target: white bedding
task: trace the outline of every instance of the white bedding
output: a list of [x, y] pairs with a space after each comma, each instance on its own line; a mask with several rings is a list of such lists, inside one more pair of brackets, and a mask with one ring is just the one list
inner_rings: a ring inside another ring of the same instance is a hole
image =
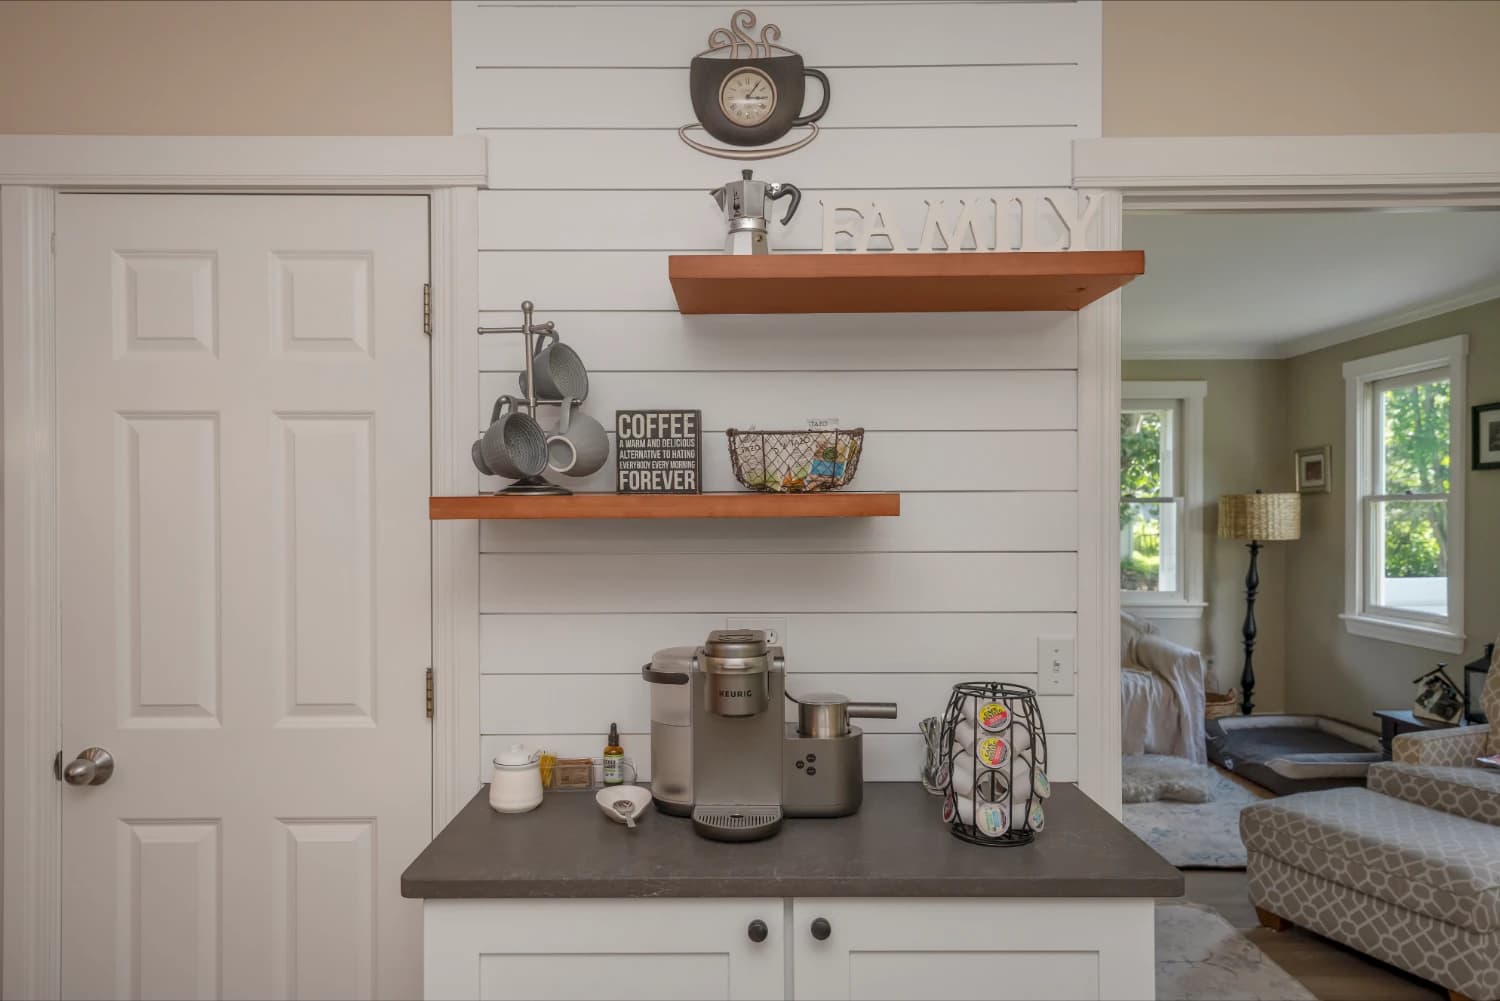
[[1122, 736], [1122, 753], [1126, 755], [1174, 755], [1173, 748], [1179, 746], [1181, 725], [1175, 697], [1165, 681], [1150, 671], [1132, 667], [1123, 667], [1121, 678]]
[[1121, 676], [1122, 750], [1124, 754], [1162, 754], [1185, 758], [1198, 764], [1207, 764], [1204, 726], [1204, 664], [1199, 653], [1166, 640], [1155, 634], [1140, 634], [1132, 644], [1132, 662], [1123, 666]]

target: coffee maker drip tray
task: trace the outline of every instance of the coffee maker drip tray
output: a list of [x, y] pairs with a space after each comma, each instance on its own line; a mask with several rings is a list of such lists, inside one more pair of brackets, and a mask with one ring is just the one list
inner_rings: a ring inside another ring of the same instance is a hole
[[783, 812], [780, 806], [699, 805], [693, 808], [692, 821], [696, 833], [708, 839], [731, 842], [760, 840], [772, 836], [781, 828]]

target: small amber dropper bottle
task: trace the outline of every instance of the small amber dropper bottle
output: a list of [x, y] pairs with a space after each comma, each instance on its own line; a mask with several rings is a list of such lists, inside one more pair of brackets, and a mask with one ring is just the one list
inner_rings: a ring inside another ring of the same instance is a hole
[[603, 753], [603, 782], [606, 786], [624, 784], [624, 750], [620, 743], [617, 723], [611, 723], [609, 734]]

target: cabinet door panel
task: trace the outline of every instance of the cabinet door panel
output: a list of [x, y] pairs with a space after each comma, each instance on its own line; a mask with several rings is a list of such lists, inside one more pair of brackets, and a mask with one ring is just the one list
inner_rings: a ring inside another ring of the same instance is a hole
[[[447, 999], [642, 999], [647, 998], [782, 999], [785, 995], [784, 899], [633, 900], [428, 900], [424, 906], [425, 997]], [[753, 920], [766, 924], [764, 941], [752, 942], [748, 931]]]
[[[798, 899], [792, 907], [793, 991], [800, 1001], [859, 998], [954, 997], [984, 1001], [1012, 999], [1120, 999], [1154, 997], [1154, 903], [1150, 900], [1092, 899]], [[811, 934], [815, 920], [828, 922], [828, 936], [820, 941]]]
[[944, 996], [951, 991], [953, 997], [993, 999], [997, 1001], [1064, 1001], [1099, 997], [1098, 956], [1089, 952], [951, 951], [849, 951], [849, 997], [868, 1001], [898, 1001], [911, 998]]
[[488, 953], [480, 956], [479, 995], [483, 1001], [499, 1001], [510, 998], [544, 998], [553, 1001], [588, 1001], [605, 997], [627, 1001], [727, 1001], [731, 996], [731, 961], [727, 950], [718, 954], [663, 951], [623, 955], [614, 953], [544, 955], [532, 954]]

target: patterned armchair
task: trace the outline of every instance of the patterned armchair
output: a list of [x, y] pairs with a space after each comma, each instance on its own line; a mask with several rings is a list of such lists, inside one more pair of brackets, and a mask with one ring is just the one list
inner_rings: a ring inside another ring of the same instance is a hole
[[[1370, 767], [1367, 789], [1350, 788], [1300, 794], [1252, 805], [1241, 813], [1241, 833], [1247, 847], [1250, 896], [1264, 923], [1278, 930], [1294, 923], [1445, 986], [1453, 997], [1500, 1000], [1500, 771], [1476, 765], [1477, 755], [1500, 753], [1500, 725], [1477, 726], [1402, 735], [1393, 744], [1393, 761]], [[1493, 664], [1482, 699], [1491, 720], [1500, 720], [1500, 666]]]

